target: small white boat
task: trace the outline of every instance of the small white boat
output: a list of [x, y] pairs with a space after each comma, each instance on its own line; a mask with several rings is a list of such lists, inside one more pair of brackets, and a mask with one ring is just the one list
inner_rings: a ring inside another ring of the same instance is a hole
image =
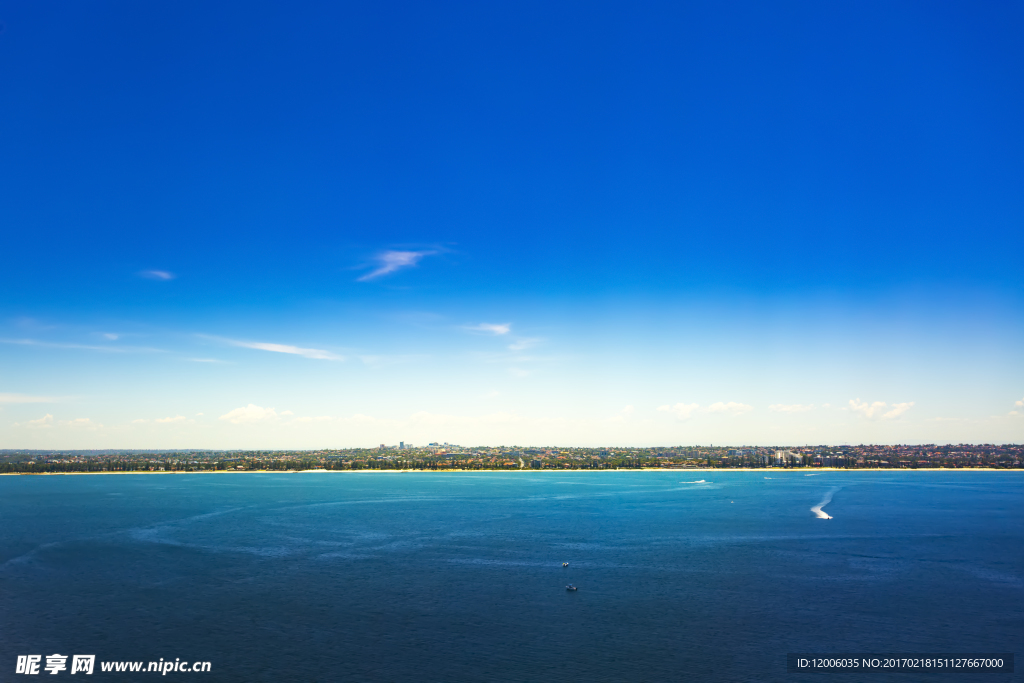
[[569, 563], [567, 562], [563, 562], [562, 565], [564, 567], [568, 567], [569, 565]]

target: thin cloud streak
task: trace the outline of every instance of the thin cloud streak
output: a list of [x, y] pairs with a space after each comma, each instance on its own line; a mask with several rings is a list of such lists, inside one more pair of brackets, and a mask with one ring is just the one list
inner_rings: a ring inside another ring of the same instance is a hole
[[538, 345], [544, 340], [540, 338], [520, 338], [508, 346], [509, 350], [514, 351], [520, 351], [528, 349]]
[[480, 324], [465, 327], [468, 331], [490, 333], [496, 335], [504, 335], [509, 333], [511, 329], [511, 323], [478, 323]]
[[415, 267], [424, 257], [436, 254], [436, 251], [414, 251], [390, 250], [381, 253], [376, 257], [377, 267], [370, 272], [358, 278], [357, 281], [362, 282], [370, 281], [393, 273], [405, 268]]
[[[344, 361], [345, 357], [323, 349], [299, 347], [294, 345], [263, 342], [255, 342], [203, 335], [198, 336], [219, 341], [230, 345], [239, 347], [300, 356], [311, 359], [322, 360]], [[210, 362], [209, 360], [191, 359], [197, 362]]]
[[799, 404], [774, 404], [769, 406], [769, 411], [773, 412], [790, 413], [798, 413], [810, 411], [814, 409], [814, 404], [809, 404], [805, 405]]
[[167, 281], [175, 279], [176, 275], [168, 271], [160, 270], [145, 270], [138, 273], [139, 276], [148, 279], [163, 281]]
[[109, 353], [162, 353], [167, 352], [163, 349], [148, 347], [122, 346], [100, 346], [71, 343], [48, 342], [31, 339], [5, 339], [0, 339], [0, 343], [16, 345], [35, 346], [49, 348], [75, 349], [88, 350]]
[[0, 404], [16, 404], [39, 403], [52, 403], [59, 402], [62, 400], [56, 397], [36, 396], [14, 393], [0, 393]]

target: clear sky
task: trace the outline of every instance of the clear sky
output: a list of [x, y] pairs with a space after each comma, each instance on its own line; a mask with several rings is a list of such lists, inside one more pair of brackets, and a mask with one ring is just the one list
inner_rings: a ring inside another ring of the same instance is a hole
[[1024, 6], [1019, 2], [277, 2], [78, 2], [39, 0], [0, 7], [0, 254], [0, 448], [299, 448], [411, 443], [611, 445], [1022, 442], [1024, 429]]

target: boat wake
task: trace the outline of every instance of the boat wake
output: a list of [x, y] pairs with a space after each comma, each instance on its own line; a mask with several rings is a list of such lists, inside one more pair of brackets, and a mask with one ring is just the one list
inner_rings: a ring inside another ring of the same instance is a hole
[[709, 483], [704, 480], [703, 479], [701, 480], [692, 481], [686, 482], [687, 481], [679, 482], [679, 483], [683, 484], [687, 484], [694, 483], [692, 484], [701, 483]]
[[834, 494], [842, 487], [832, 487], [825, 495], [820, 503], [810, 509], [819, 519], [832, 519], [832, 517], [821, 509], [832, 501]]

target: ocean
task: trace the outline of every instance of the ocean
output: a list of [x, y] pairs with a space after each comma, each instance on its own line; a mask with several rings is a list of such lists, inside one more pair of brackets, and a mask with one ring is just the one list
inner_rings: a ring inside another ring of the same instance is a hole
[[[1024, 472], [958, 471], [716, 471], [639, 472], [278, 473], [0, 476], [0, 681], [25, 679], [14, 673], [19, 655], [95, 654], [94, 680], [329, 681], [805, 681], [1024, 680], [1019, 673], [786, 673], [786, 653], [926, 653], [1016, 652], [1024, 645]], [[101, 661], [210, 661], [210, 672], [104, 673]]]

